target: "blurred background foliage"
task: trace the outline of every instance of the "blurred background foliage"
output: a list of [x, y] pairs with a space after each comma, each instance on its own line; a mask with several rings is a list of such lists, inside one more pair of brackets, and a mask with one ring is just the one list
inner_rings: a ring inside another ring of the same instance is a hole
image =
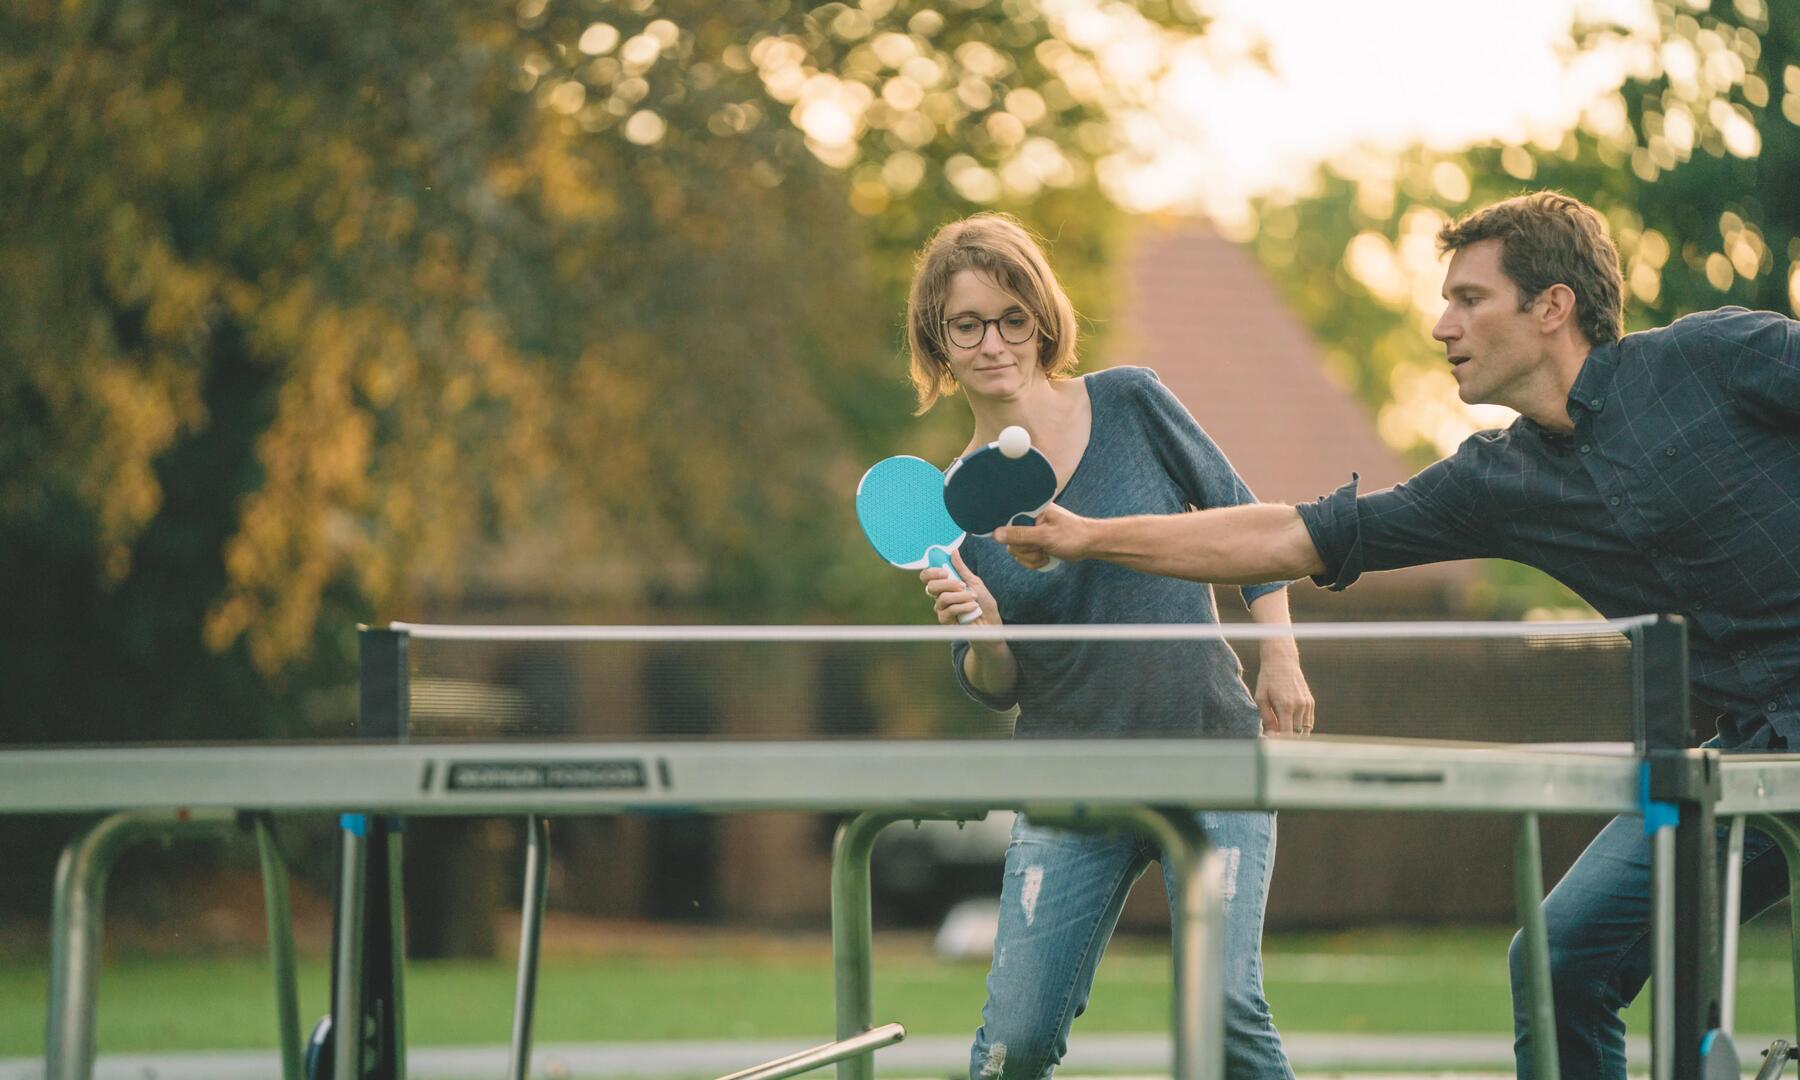
[[[819, 512], [871, 460], [899, 449], [947, 457], [963, 438], [950, 408], [917, 425], [904, 373], [900, 316], [913, 252], [937, 224], [984, 206], [1011, 208], [1047, 233], [1085, 312], [1105, 310], [1104, 273], [1118, 215], [1100, 194], [1089, 162], [1105, 145], [1104, 88], [1094, 66], [1033, 3], [790, 6], [785, 0], [396, 5], [310, 0], [239, 4], [25, 0], [0, 14], [0, 471], [0, 586], [19, 632], [0, 660], [8, 741], [196, 738], [307, 731], [312, 711], [341, 722], [357, 622], [448, 610], [525, 582], [570, 615], [678, 609], [726, 620], [919, 619], [923, 611], [881, 588], [849, 515]], [[1191, 26], [1187, 16], [1149, 2], [1144, 17]]]
[[[915, 420], [901, 350], [902, 295], [916, 248], [936, 225], [979, 208], [1010, 209], [1041, 230], [1090, 327], [1103, 325], [1125, 218], [1100, 180], [1123, 114], [1149, 98], [1111, 76], [1085, 18], [1097, 11], [1175, 40], [1208, 28], [1181, 0], [1085, 5], [1056, 0], [796, 4], [790, 0], [535, 0], [501, 3], [18, 1], [0, 9], [0, 568], [14, 631], [0, 657], [5, 742], [235, 737], [319, 732], [348, 719], [355, 622], [479, 612], [526, 593], [558, 620], [922, 621], [928, 612], [877, 570], [847, 513], [827, 513], [867, 463], [895, 451], [948, 459], [967, 434], [958, 403]], [[1439, 307], [1435, 231], [1446, 218], [1529, 187], [1558, 186], [1603, 209], [1621, 241], [1634, 328], [1729, 302], [1791, 311], [1800, 191], [1793, 183], [1800, 104], [1800, 13], [1754, 0], [1659, 5], [1653, 30], [1582, 29], [1579, 47], [1622, 49], [1632, 76], [1570, 131], [1540, 142], [1346, 155], [1324, 166], [1309, 196], [1260, 202], [1242, 234], [1393, 442], [1423, 463], [1470, 430], [1428, 331]], [[1502, 573], [1498, 611], [1568, 602], [1552, 588]]]
[[[1626, 278], [1626, 331], [1667, 324], [1685, 314], [1732, 304], [1793, 314], [1800, 305], [1800, 144], [1800, 6], [1754, 0], [1657, 4], [1649, 32], [1602, 26], [1577, 27], [1580, 48], [1617, 50], [1631, 74], [1619, 90], [1588, 105], [1576, 127], [1540, 141], [1478, 146], [1453, 152], [1420, 147], [1404, 154], [1352, 153], [1321, 167], [1314, 192], [1305, 198], [1262, 201], [1244, 237], [1325, 348], [1334, 374], [1375, 412], [1383, 438], [1421, 466], [1452, 451], [1473, 427], [1502, 426], [1512, 415], [1502, 408], [1461, 406], [1431, 328], [1442, 310], [1442, 269], [1434, 239], [1442, 225], [1481, 206], [1531, 189], [1553, 188], [1578, 196], [1608, 217]], [[1510, 615], [1538, 607], [1585, 610], [1585, 605], [1557, 584], [1523, 567], [1492, 567], [1478, 602]]]
[[1442, 308], [1436, 233], [1450, 219], [1523, 191], [1549, 187], [1574, 194], [1607, 215], [1619, 248], [1627, 285], [1627, 331], [1664, 324], [1686, 313], [1731, 304], [1791, 313], [1799, 284], [1793, 272], [1800, 245], [1800, 188], [1788, 180], [1800, 171], [1800, 10], [1750, 0], [1728, 1], [1708, 9], [1658, 3], [1657, 29], [1648, 35], [1590, 26], [1578, 34], [1583, 47], [1617, 49], [1632, 75], [1618, 91], [1587, 106], [1578, 126], [1545, 142], [1481, 146], [1451, 153], [1420, 148], [1398, 157], [1371, 152], [1348, 155], [1321, 168], [1316, 192], [1307, 198], [1260, 203], [1250, 243], [1329, 351], [1335, 373], [1379, 414], [1383, 436], [1422, 464], [1452, 450], [1468, 429], [1460, 414], [1448, 410], [1452, 379], [1429, 332]]

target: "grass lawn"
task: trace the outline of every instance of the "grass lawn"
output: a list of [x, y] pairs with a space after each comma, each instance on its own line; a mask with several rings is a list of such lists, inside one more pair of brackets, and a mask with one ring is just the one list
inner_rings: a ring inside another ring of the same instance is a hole
[[[831, 977], [827, 939], [822, 934], [767, 939], [707, 936], [673, 946], [649, 932], [640, 945], [613, 945], [605, 953], [547, 948], [538, 1002], [537, 1037], [539, 1043], [734, 1037], [827, 1038], [831, 1027]], [[1505, 953], [1509, 932], [1499, 928], [1274, 935], [1266, 942], [1267, 990], [1282, 1029], [1289, 1032], [1503, 1032], [1511, 1029]], [[272, 1047], [273, 998], [267, 966], [258, 955], [229, 952], [204, 955], [130, 956], [109, 959], [101, 978], [98, 1040], [103, 1052]], [[514, 964], [510, 959], [487, 962], [414, 962], [407, 970], [408, 1040], [416, 1046], [502, 1044], [508, 1039]], [[902, 1020], [914, 1034], [966, 1034], [977, 1024], [986, 964], [944, 962], [932, 957], [921, 935], [877, 934], [876, 1020]], [[1121, 938], [1101, 967], [1092, 1006], [1079, 1025], [1085, 1032], [1137, 1032], [1167, 1029], [1168, 959], [1161, 940]], [[1747, 929], [1741, 956], [1737, 1027], [1746, 1032], [1786, 1033], [1794, 1021], [1784, 912]], [[0, 1058], [41, 1054], [47, 977], [41, 957], [0, 957]], [[321, 956], [301, 964], [303, 1018], [307, 1025], [325, 1010], [327, 964]], [[1633, 1031], [1648, 1031], [1648, 995], [1627, 1016]]]

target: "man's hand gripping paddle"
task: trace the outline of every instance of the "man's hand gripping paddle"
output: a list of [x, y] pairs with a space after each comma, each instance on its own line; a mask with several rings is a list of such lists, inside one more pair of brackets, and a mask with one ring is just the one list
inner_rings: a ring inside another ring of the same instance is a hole
[[[1011, 426], [1001, 432], [999, 439], [962, 457], [945, 472], [944, 503], [954, 524], [968, 533], [986, 537], [1002, 525], [1033, 525], [1037, 516], [1055, 498], [1056, 472], [1046, 456], [1031, 446], [1029, 434], [1023, 427]], [[1052, 556], [1039, 570], [1050, 571], [1062, 563]]]
[[[857, 514], [865, 534], [879, 555], [893, 566], [915, 570], [933, 566], [945, 567], [953, 579], [962, 580], [952, 564], [951, 554], [962, 542], [966, 533], [951, 518], [945, 508], [946, 489], [943, 475], [933, 464], [914, 456], [893, 456], [872, 465], [859, 482], [855, 499]], [[959, 616], [959, 622], [968, 623], [979, 617], [979, 610]]]

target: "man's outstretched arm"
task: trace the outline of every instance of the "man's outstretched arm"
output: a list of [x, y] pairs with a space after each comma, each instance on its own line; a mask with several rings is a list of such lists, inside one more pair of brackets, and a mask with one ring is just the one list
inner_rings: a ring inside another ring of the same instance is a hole
[[1066, 560], [1099, 559], [1144, 572], [1218, 584], [1252, 584], [1324, 573], [1325, 566], [1296, 508], [1280, 504], [1251, 504], [1169, 515], [1144, 515], [1104, 519], [1084, 518], [1053, 504], [1040, 515], [1035, 526], [1004, 526], [993, 534], [1023, 566], [1037, 568], [1053, 556]]

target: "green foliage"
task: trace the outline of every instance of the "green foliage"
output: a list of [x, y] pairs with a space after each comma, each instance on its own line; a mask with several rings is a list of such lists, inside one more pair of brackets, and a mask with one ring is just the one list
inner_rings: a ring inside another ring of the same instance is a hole
[[[301, 728], [339, 703], [306, 695], [348, 675], [354, 621], [427, 615], [473, 604], [530, 606], [558, 618], [641, 616], [663, 606], [740, 620], [926, 618], [926, 610], [867, 554], [846, 507], [861, 466], [890, 452], [951, 453], [966, 422], [954, 406], [913, 421], [899, 322], [912, 253], [937, 224], [988, 205], [1014, 210], [1047, 234], [1084, 310], [1105, 311], [1101, 277], [1116, 215], [1099, 195], [1090, 162], [1109, 146], [1100, 69], [1032, 0], [949, 5], [668, 0], [403, 4], [25, 1], [0, 11], [0, 587], [35, 634], [0, 666], [14, 696], [4, 739], [219, 736]], [[1189, 15], [1146, 2], [1144, 16], [1185, 28]]]

